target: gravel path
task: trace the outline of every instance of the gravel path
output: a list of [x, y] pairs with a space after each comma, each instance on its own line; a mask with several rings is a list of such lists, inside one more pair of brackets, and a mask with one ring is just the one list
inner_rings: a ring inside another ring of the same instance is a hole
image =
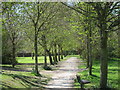
[[78, 69], [78, 65], [80, 61], [80, 60], [75, 57], [72, 57], [70, 58], [65, 61], [59, 62], [58, 66], [61, 67], [57, 70], [51, 72], [55, 74], [53, 75], [51, 80], [49, 81], [47, 86], [45, 87], [48, 88], [72, 88], [73, 86], [74, 80], [76, 77], [76, 76]]

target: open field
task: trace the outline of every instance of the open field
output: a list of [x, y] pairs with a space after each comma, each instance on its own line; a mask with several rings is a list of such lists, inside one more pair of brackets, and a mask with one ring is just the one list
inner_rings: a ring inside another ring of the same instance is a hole
[[[19, 63], [35, 63], [35, 61], [36, 60], [32, 59], [32, 57], [17, 57], [18, 64]], [[44, 63], [44, 56], [39, 56], [38, 59], [38, 63]], [[60, 60], [63, 60], [69, 57], [76, 56], [78, 57], [78, 55], [70, 55], [68, 56], [63, 59]], [[49, 63], [49, 57], [47, 55], [47, 63]]]
[[[32, 57], [17, 57], [18, 64], [19, 63], [35, 63], [35, 61], [36, 60], [32, 59]], [[44, 56], [39, 56], [38, 59], [38, 63], [44, 63]], [[49, 64], [49, 57], [47, 55], [48, 62]]]

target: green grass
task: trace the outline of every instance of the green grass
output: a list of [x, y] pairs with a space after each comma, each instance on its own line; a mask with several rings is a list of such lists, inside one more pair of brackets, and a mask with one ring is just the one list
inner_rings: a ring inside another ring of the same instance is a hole
[[[16, 58], [19, 64], [20, 63], [35, 63], [35, 61], [36, 60], [32, 59], [32, 57], [18, 57]], [[44, 56], [39, 56], [38, 59], [38, 63], [44, 63]], [[63, 57], [65, 58], [60, 60], [63, 61], [67, 59], [67, 58], [74, 57], [80, 57], [77, 55], [69, 55], [65, 57]], [[47, 55], [47, 63], [49, 63], [49, 57]]]
[[[32, 65], [16, 65], [15, 68], [12, 68], [11, 65], [5, 64], [0, 65], [4, 68], [7, 68], [7, 70], [2, 70], [2, 74], [1, 78], [3, 79], [1, 79], [2, 85], [0, 87], [7, 88], [37, 88], [35, 87], [40, 88], [42, 88], [41, 84], [42, 85], [47, 84], [47, 82], [49, 79], [49, 77], [45, 78], [43, 75], [43, 77], [39, 77], [35, 76], [33, 72], [34, 64]], [[34, 63], [34, 60], [30, 57], [17, 57], [18, 64], [19, 63]], [[44, 56], [42, 56], [38, 58], [39, 63], [44, 63]], [[40, 71], [41, 70], [43, 69], [42, 66], [43, 65], [39, 65], [38, 67]]]
[[75, 57], [80, 58], [80, 56], [78, 55], [69, 55], [66, 57]]
[[[32, 70], [34, 67], [34, 65], [16, 65], [13, 71], [13, 68], [10, 66], [12, 65], [1, 65], [9, 68], [12, 68], [12, 70], [3, 70], [1, 80], [2, 84], [1, 83], [0, 87], [9, 88], [9, 87], [14, 88], [29, 88], [34, 87], [32, 88], [36, 87], [41, 88], [43, 87], [40, 85], [44, 85], [48, 83], [46, 82], [50, 79], [49, 77], [45, 78], [43, 75], [43, 77], [39, 77], [35, 76], [32, 72]], [[93, 67], [93, 75], [95, 76], [89, 76], [88, 74], [88, 70], [87, 70], [77, 73], [82, 76], [80, 77], [83, 79], [88, 80], [92, 83], [85, 85], [85, 88], [89, 88], [93, 87], [97, 88], [99, 87], [100, 75], [100, 63], [97, 59], [95, 62], [94, 60]], [[108, 86], [112, 88], [118, 88], [118, 62], [120, 62], [120, 59], [114, 58], [110, 59], [109, 58], [108, 77]], [[31, 59], [31, 57], [17, 57], [18, 62], [21, 63], [34, 63], [34, 60]], [[80, 58], [80, 56], [78, 55], [68, 55], [68, 56], [61, 60], [62, 61], [67, 59], [71, 57], [75, 57]], [[85, 61], [83, 61], [79, 66], [80, 69], [85, 68], [86, 68], [85, 65]], [[44, 57], [42, 56], [40, 57], [39, 58], [39, 63], [44, 63]], [[76, 88], [79, 88], [79, 84], [76, 79], [74, 84]], [[42, 66], [40, 64], [39, 66], [39, 70], [42, 70]], [[23, 70], [29, 69], [27, 70], [29, 71], [25, 71]], [[21, 71], [18, 70], [22, 70], [24, 71]]]
[[[85, 85], [85, 88], [99, 88], [100, 76], [100, 61], [96, 60], [94, 60], [93, 63], [93, 67], [92, 72], [93, 76], [88, 75], [88, 70], [84, 70], [84, 71], [78, 73], [78, 75], [80, 75], [83, 80], [87, 80], [91, 82], [91, 83]], [[108, 64], [108, 87], [113, 88], [118, 88], [118, 62], [120, 62], [120, 59], [116, 58], [111, 58], [113, 59], [109, 59]], [[84, 60], [82, 65], [79, 65], [80, 70], [82, 68], [86, 68], [85, 63], [85, 62]], [[74, 84], [76, 88], [80, 88], [79, 84], [75, 78], [75, 83]]]
[[[49, 80], [50, 80], [50, 76], [48, 75], [42, 75], [42, 77], [36, 76], [34, 75], [33, 71], [34, 65], [16, 65], [15, 68], [12, 68], [11, 65], [5, 64], [0, 65], [4, 68], [7, 68], [3, 70], [2, 69], [2, 74], [1, 79], [2, 85], [1, 83], [0, 87], [7, 88], [42, 88], [41, 84], [42, 85], [46, 85]], [[34, 59], [33, 61], [31, 57], [17, 57], [18, 62], [21, 63], [34, 63]], [[39, 60], [39, 63], [44, 63], [44, 56], [40, 56], [38, 60]], [[61, 59], [61, 61], [65, 60], [71, 57], [73, 57], [73, 55], [69, 55], [71, 56], [64, 57], [64, 59]], [[43, 69], [42, 65], [38, 65], [39, 70], [43, 70]], [[49, 58], [48, 61], [49, 63]]]
[[71, 57], [75, 57], [79, 58], [81, 56], [77, 55], [66, 55], [68, 56], [64, 57], [65, 58], [60, 61], [63, 61]]
[[47, 84], [48, 78], [44, 77], [45, 76], [41, 77], [33, 76], [35, 75], [29, 72], [19, 72], [19, 74], [16, 70], [15, 72], [9, 73], [4, 73], [2, 74], [2, 78], [1, 83], [2, 81], [2, 87], [5, 88], [42, 88], [43, 83], [44, 85]]
[[[36, 60], [32, 59], [32, 57], [17, 57], [18, 64], [19, 63], [35, 63], [35, 61]], [[39, 56], [38, 59], [38, 63], [44, 63], [44, 56]], [[47, 60], [49, 64], [49, 57], [47, 55]]]
[[[49, 77], [46, 78], [45, 76], [39, 77], [41, 76], [35, 76], [33, 72], [32, 73], [32, 68], [29, 67], [33, 65], [16, 65], [16, 67], [14, 68], [11, 67], [11, 65], [6, 65], [8, 66], [2, 65], [4, 66], [8, 69], [4, 70], [3, 68], [2, 72], [1, 81], [2, 83], [0, 87], [7, 88], [42, 88], [42, 86], [40, 85], [47, 84], [47, 81], [49, 81]], [[45, 80], [42, 80], [43, 79]]]

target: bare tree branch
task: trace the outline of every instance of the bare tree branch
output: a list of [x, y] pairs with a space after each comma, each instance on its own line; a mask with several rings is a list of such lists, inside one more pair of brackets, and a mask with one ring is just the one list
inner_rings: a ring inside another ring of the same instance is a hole
[[[120, 3], [120, 2], [115, 2], [115, 5], [113, 2], [110, 6], [111, 8], [109, 12], [108, 11], [108, 15], [112, 12], [118, 3]], [[113, 4], [114, 4], [114, 5], [113, 6]]]
[[29, 13], [28, 10], [25, 9], [25, 6], [24, 8], [27, 13], [32, 21], [34, 25], [36, 25], [35, 21]]
[[76, 11], [81, 14], [87, 16], [87, 14], [82, 12], [82, 11], [76, 9], [62, 2], [61, 3], [71, 9]]
[[119, 21], [120, 23], [120, 20], [118, 19], [114, 21], [113, 21], [108, 28], [108, 30], [110, 30], [115, 27], [119, 25], [120, 25]]

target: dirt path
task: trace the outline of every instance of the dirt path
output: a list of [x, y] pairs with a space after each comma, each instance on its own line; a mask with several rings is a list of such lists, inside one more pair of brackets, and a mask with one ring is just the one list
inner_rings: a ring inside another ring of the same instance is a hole
[[[74, 79], [76, 78], [76, 74], [78, 70], [78, 65], [80, 61], [76, 57], [72, 57], [70, 58], [65, 61], [59, 62], [58, 66], [60, 67], [58, 70], [52, 71], [50, 73], [54, 74], [52, 75], [52, 79], [49, 81], [47, 86], [44, 87], [49, 88], [72, 88], [73, 87]], [[49, 74], [49, 71], [48, 73]]]

